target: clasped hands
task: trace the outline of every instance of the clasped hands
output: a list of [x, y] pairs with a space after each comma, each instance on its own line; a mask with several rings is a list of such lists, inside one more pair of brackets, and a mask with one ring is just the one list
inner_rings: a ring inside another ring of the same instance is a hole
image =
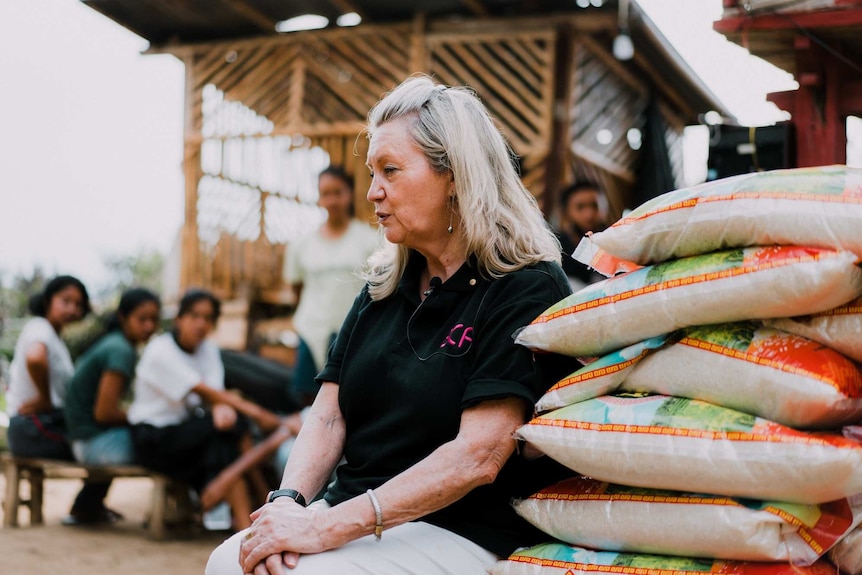
[[245, 575], [283, 575], [285, 566], [290, 569], [296, 567], [301, 553], [317, 553], [325, 550], [322, 540], [321, 524], [323, 511], [312, 508], [305, 508], [288, 498], [282, 498], [266, 505], [251, 513], [252, 524], [241, 542], [239, 561]]

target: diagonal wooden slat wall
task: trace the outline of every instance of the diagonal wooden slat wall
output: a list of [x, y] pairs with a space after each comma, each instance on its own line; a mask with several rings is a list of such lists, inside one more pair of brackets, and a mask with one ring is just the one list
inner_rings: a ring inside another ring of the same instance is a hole
[[[307, 184], [311, 163], [299, 168], [296, 177], [306, 183], [292, 185], [283, 169], [271, 164], [290, 152], [313, 154], [317, 147], [327, 151], [330, 162], [343, 165], [356, 179], [357, 217], [370, 220], [374, 210], [364, 199], [370, 179], [364, 164], [368, 143], [362, 132], [367, 112], [385, 93], [415, 71], [427, 72], [446, 85], [467, 85], [474, 89], [502, 128], [519, 160], [523, 180], [534, 195], [553, 199], [556, 188], [576, 177], [596, 180], [606, 189], [613, 218], [623, 211], [635, 180], [638, 155], [625, 138], [627, 128], [643, 128], [644, 112], [652, 88], [611, 56], [599, 22], [590, 20], [588, 29], [579, 29], [577, 21], [535, 20], [525, 24], [425, 26], [423, 22], [389, 26], [362, 25], [356, 29], [297, 33], [282, 37], [183, 47], [175, 51], [186, 63], [186, 115], [184, 171], [187, 184], [181, 286], [206, 285], [231, 298], [241, 287], [255, 293], [280, 288], [284, 243], [291, 240], [293, 221], [312, 222], [318, 216], [311, 197], [296, 191]], [[562, 43], [571, 43], [570, 57], [560, 59]], [[610, 142], [598, 143], [597, 135], [604, 130], [611, 134]], [[561, 141], [566, 149], [561, 158], [551, 146]], [[543, 205], [551, 216], [555, 206], [549, 201]]]
[[555, 30], [487, 34], [437, 34], [427, 36], [428, 71], [445, 85], [467, 85], [474, 89], [500, 125], [514, 151], [520, 158], [525, 183], [537, 198], [543, 194], [544, 168], [551, 140], [554, 99], [554, 77], [557, 34]]

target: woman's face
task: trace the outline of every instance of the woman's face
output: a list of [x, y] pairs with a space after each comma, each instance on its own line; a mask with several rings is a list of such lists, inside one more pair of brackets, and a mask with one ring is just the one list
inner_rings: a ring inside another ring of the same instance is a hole
[[83, 294], [77, 286], [70, 285], [57, 292], [51, 297], [45, 317], [54, 327], [58, 329], [83, 317], [83, 306], [84, 298]]
[[202, 299], [192, 305], [188, 311], [175, 319], [175, 324], [180, 344], [183, 348], [191, 350], [197, 349], [210, 333], [215, 325], [214, 309], [212, 303], [206, 299]]
[[121, 318], [121, 324], [124, 335], [128, 340], [134, 344], [146, 342], [155, 332], [158, 326], [160, 309], [157, 303], [153, 301], [146, 301], [135, 308], [126, 316]]
[[326, 210], [330, 218], [334, 217], [339, 218], [348, 218], [350, 215], [350, 209], [352, 201], [352, 191], [345, 181], [331, 174], [322, 174], [319, 179], [319, 193], [318, 206]]
[[375, 213], [388, 241], [422, 251], [437, 244], [448, 236], [447, 229], [450, 223], [450, 211], [449, 196], [454, 193], [454, 185], [450, 173], [439, 173], [432, 168], [408, 131], [412, 118], [402, 117], [379, 126], [375, 131], [370, 143], [367, 163], [373, 178], [366, 198], [375, 204]]

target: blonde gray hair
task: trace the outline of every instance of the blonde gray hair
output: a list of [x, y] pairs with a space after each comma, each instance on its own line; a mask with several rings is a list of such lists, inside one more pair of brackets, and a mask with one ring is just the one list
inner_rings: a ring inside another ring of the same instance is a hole
[[[560, 262], [560, 244], [545, 221], [534, 197], [523, 185], [513, 164], [513, 154], [488, 112], [471, 89], [461, 87], [449, 88], [436, 84], [425, 75], [409, 78], [384, 97], [369, 111], [367, 133], [372, 140], [376, 129], [387, 122], [404, 117], [411, 118], [411, 135], [433, 169], [441, 173], [450, 172], [453, 176], [457, 198], [455, 205], [465, 239], [466, 257], [476, 256], [480, 273], [489, 278], [498, 278], [505, 274], [542, 261]], [[387, 243], [369, 259], [369, 266], [364, 275], [372, 299], [379, 300], [393, 294], [403, 274], [410, 254], [410, 248]]]

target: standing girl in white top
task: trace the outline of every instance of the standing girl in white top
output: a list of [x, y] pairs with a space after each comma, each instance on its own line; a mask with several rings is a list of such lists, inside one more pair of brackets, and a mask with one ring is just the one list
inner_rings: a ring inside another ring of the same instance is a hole
[[319, 388], [313, 379], [324, 365], [328, 348], [364, 283], [359, 274], [369, 257], [379, 245], [378, 235], [371, 227], [354, 219], [354, 183], [352, 178], [339, 166], [329, 166], [321, 172], [318, 179], [319, 193], [318, 205], [327, 211], [327, 219], [316, 231], [290, 244], [285, 265], [285, 279], [293, 290], [298, 303], [293, 322], [300, 339], [297, 362], [293, 379], [293, 387], [306, 405], [311, 403]]

